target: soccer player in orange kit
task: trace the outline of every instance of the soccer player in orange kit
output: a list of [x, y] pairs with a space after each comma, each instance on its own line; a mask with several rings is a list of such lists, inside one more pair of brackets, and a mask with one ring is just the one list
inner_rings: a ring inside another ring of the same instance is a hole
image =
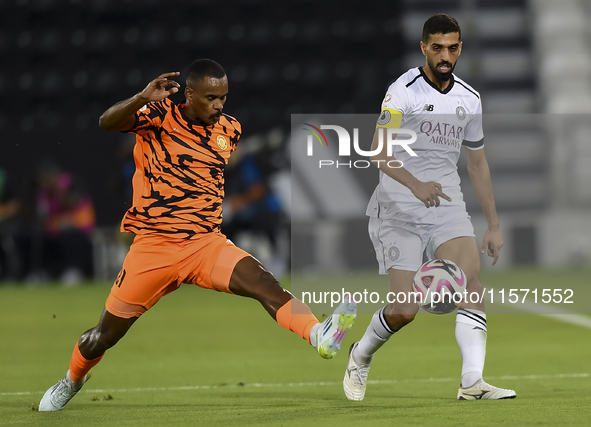
[[178, 72], [165, 73], [152, 81], [139, 93], [110, 107], [100, 118], [99, 126], [108, 131], [131, 132], [137, 134], [134, 152], [136, 170], [133, 180], [133, 204], [123, 218], [121, 229], [136, 236], [108, 298], [98, 325], [84, 333], [76, 344], [66, 376], [46, 392], [39, 405], [39, 411], [55, 411], [63, 409], [89, 378], [90, 369], [100, 361], [106, 351], [119, 341], [137, 319], [163, 296], [179, 288], [182, 283], [194, 284], [201, 287], [257, 299], [278, 324], [302, 336], [325, 358], [333, 358], [355, 319], [357, 306], [354, 301], [345, 301], [321, 324], [306, 305], [281, 286], [272, 274], [263, 267], [260, 262], [227, 239], [220, 230], [224, 192], [224, 167], [241, 136], [241, 125], [236, 119], [222, 112], [228, 92], [228, 79], [222, 67], [212, 60], [200, 59], [189, 67], [183, 103], [175, 104], [167, 97], [179, 91], [180, 85], [172, 79], [178, 76]]

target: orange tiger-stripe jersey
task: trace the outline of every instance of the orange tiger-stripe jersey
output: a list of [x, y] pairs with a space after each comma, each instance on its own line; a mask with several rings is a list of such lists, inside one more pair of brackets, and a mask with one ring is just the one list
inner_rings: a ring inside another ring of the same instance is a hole
[[136, 124], [129, 132], [136, 133], [136, 144], [134, 148], [134, 157], [136, 169], [133, 179], [133, 204], [124, 216], [121, 226], [122, 231], [143, 235], [148, 234], [159, 234], [182, 238], [196, 238], [202, 233], [219, 232], [222, 219], [222, 202], [224, 195], [224, 169], [241, 136], [241, 124], [233, 117], [223, 114], [215, 125], [205, 126], [186, 117], [183, 111], [184, 104], [175, 104], [167, 98], [161, 101], [148, 103], [136, 113]]

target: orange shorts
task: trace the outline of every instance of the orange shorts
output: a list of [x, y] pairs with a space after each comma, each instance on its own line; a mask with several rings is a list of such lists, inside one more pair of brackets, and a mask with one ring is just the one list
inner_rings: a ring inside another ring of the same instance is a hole
[[183, 282], [218, 291], [230, 293], [229, 284], [233, 270], [238, 261], [250, 254], [236, 246], [221, 233], [210, 233], [196, 239], [180, 239], [159, 235], [137, 235], [124, 261], [122, 269], [115, 282], [105, 305], [107, 311], [116, 316], [125, 318], [138, 317], [153, 306], [163, 296], [178, 289]]

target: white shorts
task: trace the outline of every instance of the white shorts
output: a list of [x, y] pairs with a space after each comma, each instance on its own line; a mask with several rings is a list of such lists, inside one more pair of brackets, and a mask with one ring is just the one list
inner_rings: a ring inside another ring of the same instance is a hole
[[394, 268], [400, 270], [415, 271], [423, 264], [423, 254], [426, 250], [427, 259], [435, 259], [435, 251], [443, 243], [455, 238], [468, 236], [475, 237], [474, 229], [468, 214], [463, 206], [441, 206], [436, 208], [418, 209], [416, 217], [411, 217], [408, 211], [397, 217], [405, 220], [369, 217], [369, 234], [375, 250], [380, 274], [386, 274], [389, 269]]

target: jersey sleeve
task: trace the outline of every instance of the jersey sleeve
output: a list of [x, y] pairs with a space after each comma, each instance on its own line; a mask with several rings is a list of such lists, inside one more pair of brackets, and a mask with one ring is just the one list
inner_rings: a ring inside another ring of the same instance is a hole
[[466, 125], [465, 136], [464, 140], [462, 145], [471, 150], [478, 150], [484, 148], [484, 138], [482, 120], [482, 105], [479, 99], [476, 110], [468, 124]]
[[170, 109], [170, 105], [172, 102], [167, 98], [161, 101], [150, 102], [139, 109], [135, 114], [136, 121], [134, 127], [129, 130], [128, 132], [139, 134], [153, 128], [160, 127], [167, 113]]
[[235, 151], [242, 134], [242, 128], [240, 122], [233, 117], [225, 115], [224, 117], [228, 122], [228, 127], [231, 127], [231, 129], [226, 129], [226, 132], [228, 132], [230, 137], [230, 148], [231, 152]]
[[405, 86], [397, 80], [396, 82], [389, 87], [382, 104], [381, 112], [376, 125], [377, 128], [400, 128], [402, 116], [410, 111], [409, 106], [410, 106], [409, 95]]

